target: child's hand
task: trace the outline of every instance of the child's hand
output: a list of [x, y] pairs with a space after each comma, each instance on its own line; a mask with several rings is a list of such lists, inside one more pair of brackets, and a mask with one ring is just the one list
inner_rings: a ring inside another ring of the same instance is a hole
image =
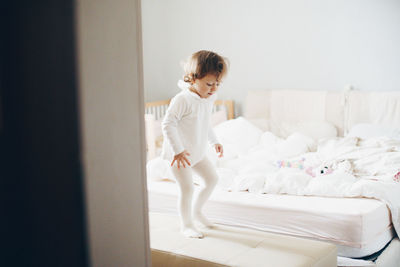
[[191, 156], [190, 155], [185, 149], [184, 151], [174, 156], [174, 158], [171, 164], [172, 167], [174, 163], [176, 160], [178, 169], [180, 169], [181, 163], [185, 169], [186, 168], [186, 164], [188, 164], [188, 166], [192, 166], [191, 165], [187, 156]]
[[223, 146], [220, 144], [216, 144], [214, 145], [215, 147], [216, 153], [219, 153], [218, 157], [223, 157]]

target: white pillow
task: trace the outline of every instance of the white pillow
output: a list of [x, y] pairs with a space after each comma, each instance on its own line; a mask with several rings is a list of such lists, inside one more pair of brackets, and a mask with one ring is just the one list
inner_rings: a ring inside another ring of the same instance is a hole
[[317, 148], [316, 147], [315, 141], [314, 141], [310, 138], [300, 133], [295, 133], [291, 135], [283, 142], [280, 142], [278, 146], [278, 153], [281, 158], [288, 158], [297, 156], [305, 153], [309, 151], [310, 151], [310, 146], [313, 150]]
[[169, 162], [159, 157], [157, 157], [147, 162], [146, 166], [147, 172], [147, 178], [150, 180], [157, 181], [170, 180], [174, 181], [174, 177], [170, 168], [169, 167]]
[[337, 131], [336, 127], [332, 124], [328, 122], [318, 122], [306, 121], [304, 122], [298, 122], [294, 123], [284, 122], [271, 122], [271, 131], [281, 137], [285, 138], [289, 136], [294, 133], [300, 133], [304, 135], [308, 136], [312, 138], [316, 141], [323, 138], [332, 138], [337, 136]]
[[260, 129], [265, 132], [270, 130], [270, 120], [261, 118], [255, 118], [251, 119], [248, 119], [248, 121], [249, 121], [253, 124]]
[[267, 131], [263, 133], [260, 139], [260, 144], [266, 149], [272, 150], [279, 143], [284, 141], [282, 138], [278, 137], [271, 132]]
[[290, 135], [287, 139], [283, 139], [276, 136], [272, 133], [267, 131], [263, 133], [260, 139], [260, 145], [265, 149], [271, 152], [277, 154], [281, 158], [285, 158], [292, 157], [311, 151], [311, 152], [316, 151], [317, 147], [317, 142], [313, 139], [300, 133], [294, 133]]
[[161, 126], [163, 118], [159, 119], [154, 121], [154, 134], [157, 139], [160, 136], [162, 136], [162, 128]]
[[378, 137], [386, 137], [398, 140], [400, 140], [400, 128], [389, 125], [379, 124], [361, 123], [353, 126], [348, 134], [348, 136], [353, 137], [359, 137], [363, 139]]
[[214, 127], [214, 131], [218, 139], [224, 147], [224, 155], [234, 157], [240, 154], [248, 151], [249, 149], [257, 144], [263, 132], [243, 117], [238, 117], [238, 118], [226, 121]]

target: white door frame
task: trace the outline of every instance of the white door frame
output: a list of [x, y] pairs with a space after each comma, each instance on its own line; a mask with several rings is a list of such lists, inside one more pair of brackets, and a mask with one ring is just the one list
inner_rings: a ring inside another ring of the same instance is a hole
[[144, 109], [141, 16], [140, 0], [77, 0], [76, 5], [76, 16], [80, 107], [81, 142], [84, 176], [89, 257], [90, 266], [150, 266], [150, 257], [145, 152]]

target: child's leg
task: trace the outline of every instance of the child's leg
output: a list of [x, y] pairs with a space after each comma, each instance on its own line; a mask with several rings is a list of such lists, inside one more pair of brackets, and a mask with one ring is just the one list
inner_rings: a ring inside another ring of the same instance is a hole
[[198, 221], [205, 226], [209, 227], [213, 224], [203, 215], [202, 210], [203, 206], [210, 196], [216, 185], [218, 180], [218, 178], [215, 167], [213, 165], [206, 156], [205, 158], [192, 167], [195, 172], [204, 180], [204, 186], [198, 195], [195, 201], [193, 211], [193, 215], [194, 219]]
[[202, 233], [198, 231], [195, 227], [193, 223], [192, 216], [192, 198], [194, 189], [192, 175], [192, 171], [190, 167], [183, 168], [182, 166], [179, 170], [175, 164], [171, 169], [180, 188], [180, 193], [178, 199], [178, 210], [180, 214], [181, 220], [181, 224], [182, 232], [185, 236], [199, 238], [203, 237]]

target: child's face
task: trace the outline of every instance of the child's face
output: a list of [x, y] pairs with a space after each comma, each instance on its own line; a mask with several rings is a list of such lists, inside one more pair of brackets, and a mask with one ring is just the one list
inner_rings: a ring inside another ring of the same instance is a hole
[[207, 98], [214, 94], [217, 91], [220, 84], [220, 81], [218, 81], [215, 75], [209, 74], [204, 77], [200, 79], [196, 79], [193, 84], [192, 86], [196, 93], [202, 98]]

